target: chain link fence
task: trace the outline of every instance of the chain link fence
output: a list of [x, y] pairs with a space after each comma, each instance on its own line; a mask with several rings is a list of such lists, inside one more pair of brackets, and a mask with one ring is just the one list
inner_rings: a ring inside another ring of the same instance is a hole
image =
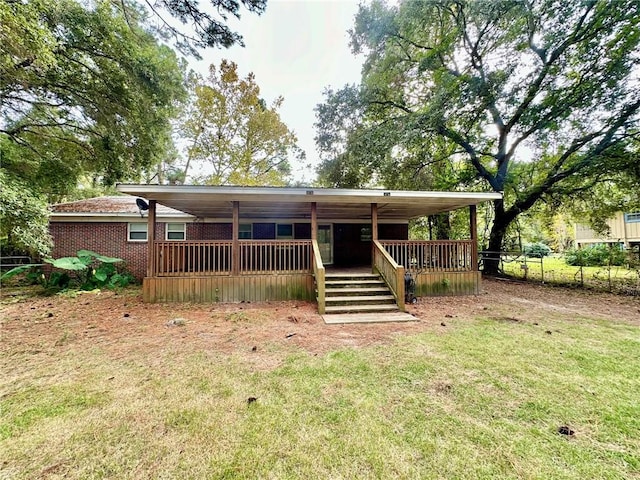
[[494, 252], [484, 251], [479, 253], [480, 269], [482, 270], [485, 259], [495, 259], [499, 256], [498, 268], [500, 272], [511, 277], [531, 281], [558, 285], [584, 288], [633, 295], [640, 295], [640, 262], [635, 258], [631, 256], [628, 266], [615, 266], [611, 265], [594, 267], [567, 265], [562, 256], [556, 255], [540, 258], [531, 257], [519, 252]]

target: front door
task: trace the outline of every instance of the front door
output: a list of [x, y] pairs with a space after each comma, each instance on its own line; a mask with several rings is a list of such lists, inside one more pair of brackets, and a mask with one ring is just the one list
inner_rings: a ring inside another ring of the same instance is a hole
[[318, 225], [317, 239], [322, 261], [324, 265], [333, 264], [333, 248], [332, 241], [333, 237], [332, 232], [332, 225], [328, 224], [323, 225]]

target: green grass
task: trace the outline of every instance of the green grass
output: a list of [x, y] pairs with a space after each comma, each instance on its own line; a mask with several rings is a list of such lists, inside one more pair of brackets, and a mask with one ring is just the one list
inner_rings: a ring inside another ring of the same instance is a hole
[[[269, 478], [432, 478], [625, 479], [640, 478], [640, 331], [639, 327], [583, 318], [550, 318], [543, 324], [479, 317], [471, 319], [449, 319], [443, 333], [428, 332], [399, 338], [391, 345], [333, 351], [318, 357], [290, 348], [275, 369], [257, 369], [242, 356], [165, 345], [151, 356], [134, 352], [118, 357], [108, 355], [97, 345], [79, 353], [69, 348], [54, 356], [5, 351], [7, 362], [20, 362], [19, 373], [2, 383], [0, 430], [0, 478]], [[559, 425], [569, 425], [577, 432], [572, 438], [557, 434]], [[247, 397], [258, 397], [248, 405]]]
[[[550, 283], [569, 284], [582, 284], [603, 289], [609, 289], [609, 282], [611, 282], [611, 288], [622, 287], [632, 288], [640, 293], [640, 273], [636, 270], [618, 266], [582, 267], [567, 265], [562, 257], [545, 257], [544, 259], [534, 258], [527, 258], [527, 275], [528, 279], [543, 280]], [[526, 271], [520, 266], [524, 264], [524, 257], [519, 257], [513, 261], [503, 263], [503, 269], [506, 274], [523, 279]]]

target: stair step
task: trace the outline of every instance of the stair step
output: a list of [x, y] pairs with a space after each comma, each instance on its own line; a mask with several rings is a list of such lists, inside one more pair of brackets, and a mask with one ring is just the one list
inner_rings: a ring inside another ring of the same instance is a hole
[[374, 305], [341, 305], [331, 306], [327, 305], [325, 308], [325, 313], [353, 313], [376, 312], [384, 312], [399, 311], [397, 305], [393, 304], [378, 304]]
[[371, 273], [331, 273], [325, 272], [325, 278], [360, 278], [364, 279], [371, 278], [379, 278], [380, 276], [379, 274]]
[[381, 286], [379, 287], [356, 287], [334, 288], [325, 288], [325, 294], [327, 297], [333, 295], [380, 295], [388, 294], [390, 290], [386, 287]]
[[376, 295], [372, 296], [344, 296], [326, 297], [325, 300], [326, 304], [347, 303], [353, 304], [368, 303], [366, 304], [376, 303], [383, 304], [391, 302], [391, 303], [395, 303], [395, 297], [392, 295]]
[[361, 285], [374, 286], [385, 285], [384, 281], [378, 279], [376, 280], [325, 280], [325, 285], [328, 286], [345, 286], [345, 287], [353, 285]]

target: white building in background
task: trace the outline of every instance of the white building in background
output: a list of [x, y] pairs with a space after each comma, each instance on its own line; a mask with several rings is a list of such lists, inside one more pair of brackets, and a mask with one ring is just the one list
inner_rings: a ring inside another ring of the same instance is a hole
[[640, 212], [628, 213], [618, 212], [614, 218], [608, 220], [609, 232], [607, 236], [599, 235], [586, 225], [576, 224], [575, 229], [575, 240], [577, 248], [594, 244], [611, 243], [623, 244], [626, 249], [634, 247], [640, 246]]

